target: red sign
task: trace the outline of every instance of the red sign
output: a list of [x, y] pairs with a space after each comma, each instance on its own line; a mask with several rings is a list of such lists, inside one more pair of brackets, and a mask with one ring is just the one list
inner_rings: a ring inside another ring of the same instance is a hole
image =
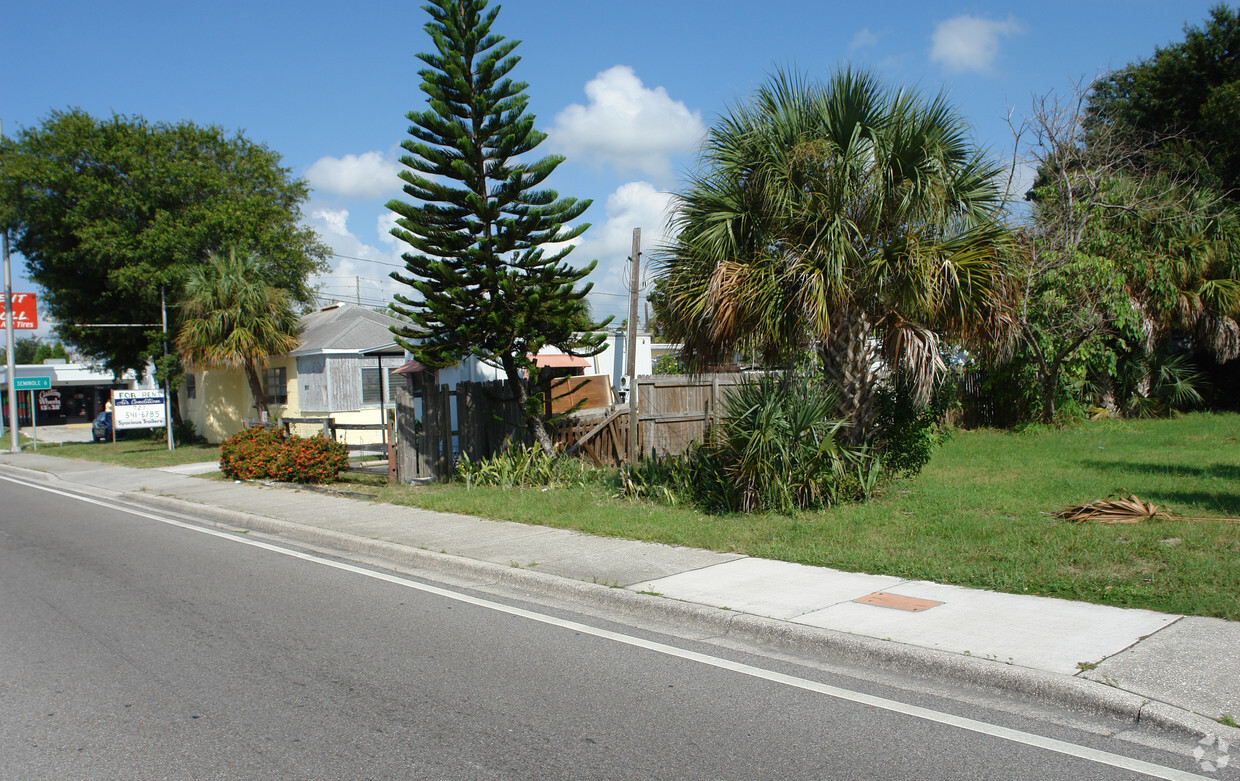
[[[13, 322], [14, 330], [33, 330], [38, 328], [36, 298], [34, 293], [12, 293], [13, 305]], [[5, 305], [4, 296], [0, 294], [0, 329], [7, 327], [7, 319], [5, 315]]]

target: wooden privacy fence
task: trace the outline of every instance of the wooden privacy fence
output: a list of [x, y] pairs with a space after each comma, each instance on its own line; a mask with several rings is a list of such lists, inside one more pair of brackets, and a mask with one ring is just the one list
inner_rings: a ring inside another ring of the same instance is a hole
[[742, 375], [734, 372], [708, 375], [657, 375], [637, 378], [638, 438], [638, 451], [641, 456], [678, 454], [684, 452], [692, 442], [704, 442], [711, 427], [718, 418], [720, 406], [732, 387], [742, 381]]
[[[402, 483], [418, 478], [438, 478], [450, 475], [458, 455], [465, 453], [474, 461], [494, 455], [511, 441], [529, 442], [522, 427], [520, 411], [505, 381], [458, 384], [455, 389], [423, 380], [408, 388], [395, 388], [397, 415], [397, 472]], [[742, 380], [738, 373], [694, 376], [676, 375], [638, 377], [638, 453], [642, 456], [684, 453], [692, 441], [704, 442], [728, 388]], [[628, 461], [631, 411], [627, 405], [614, 405], [576, 413], [553, 426], [549, 433], [559, 449], [586, 457], [598, 466], [620, 466]]]
[[451, 474], [457, 456], [464, 452], [472, 459], [485, 458], [501, 450], [512, 439], [522, 440], [520, 409], [504, 381], [458, 383], [457, 388], [425, 382], [415, 383], [413, 388], [394, 388], [397, 414], [397, 470], [399, 479], [406, 483], [418, 478], [439, 478]]

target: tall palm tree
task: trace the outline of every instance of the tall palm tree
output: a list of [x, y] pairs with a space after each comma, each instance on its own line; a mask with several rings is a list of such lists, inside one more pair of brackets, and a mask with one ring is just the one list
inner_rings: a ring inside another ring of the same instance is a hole
[[259, 372], [271, 358], [294, 349], [298, 342], [298, 320], [286, 291], [269, 283], [261, 262], [249, 256], [237, 256], [230, 250], [228, 257], [212, 256], [206, 264], [191, 269], [187, 282], [185, 299], [181, 305], [183, 322], [177, 334], [175, 343], [188, 367], [216, 367], [239, 368], [243, 370], [260, 417], [264, 418], [268, 410]]
[[882, 356], [892, 370], [908, 372], [918, 390], [926, 395], [943, 367], [938, 348], [941, 332], [979, 340], [1002, 329], [1006, 231], [997, 218], [1002, 199], [998, 170], [967, 140], [967, 124], [942, 96], [928, 101], [910, 92], [886, 90], [872, 75], [845, 69], [822, 86], [779, 72], [749, 101], [733, 107], [710, 132], [702, 152], [701, 168], [681, 195], [674, 221], [678, 234], [659, 258], [669, 332], [684, 342], [688, 363], [700, 367], [729, 357], [737, 347], [747, 345], [771, 359], [785, 359], [811, 348], [821, 357], [826, 380], [840, 391], [842, 413], [853, 420], [853, 441], [866, 441], [873, 412], [876, 371]]

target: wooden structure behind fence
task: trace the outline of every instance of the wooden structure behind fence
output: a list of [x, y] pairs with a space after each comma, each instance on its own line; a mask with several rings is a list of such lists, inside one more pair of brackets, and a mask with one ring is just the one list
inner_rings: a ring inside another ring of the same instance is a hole
[[[503, 449], [511, 440], [529, 441], [522, 428], [520, 410], [505, 381], [458, 383], [455, 389], [435, 384], [431, 373], [420, 373], [409, 388], [396, 388], [397, 428], [397, 470], [402, 483], [419, 478], [441, 478], [450, 475], [457, 457], [464, 452], [474, 461], [488, 457]], [[638, 452], [641, 457], [684, 453], [692, 441], [703, 442], [730, 387], [742, 379], [738, 374], [666, 375], [637, 378], [638, 401]], [[598, 466], [618, 466], [627, 462], [629, 450], [629, 407], [614, 405], [576, 413], [552, 427], [550, 433], [558, 448], [586, 457]], [[417, 420], [415, 402], [421, 400], [421, 419]]]
[[[301, 418], [281, 417], [278, 422], [287, 434], [301, 435], [309, 429], [310, 435], [319, 435], [337, 442], [344, 444], [350, 457], [361, 456], [379, 456], [382, 460], [382, 470], [388, 474], [390, 480], [394, 481], [396, 474], [392, 461], [394, 453], [391, 444], [391, 433], [388, 426], [383, 423], [351, 424], [337, 423], [333, 417], [305, 417]], [[348, 442], [346, 437], [342, 437], [340, 432], [350, 431], [380, 431], [381, 440], [377, 442]], [[375, 467], [362, 465], [351, 465], [349, 471], [375, 472]]]

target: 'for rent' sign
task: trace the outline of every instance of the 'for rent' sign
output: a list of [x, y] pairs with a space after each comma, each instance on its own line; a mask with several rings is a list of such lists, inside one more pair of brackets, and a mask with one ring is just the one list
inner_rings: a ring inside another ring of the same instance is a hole
[[165, 402], [165, 395], [163, 390], [138, 390], [134, 391], [114, 390], [112, 396], [115, 428], [119, 430], [162, 427], [166, 425]]

